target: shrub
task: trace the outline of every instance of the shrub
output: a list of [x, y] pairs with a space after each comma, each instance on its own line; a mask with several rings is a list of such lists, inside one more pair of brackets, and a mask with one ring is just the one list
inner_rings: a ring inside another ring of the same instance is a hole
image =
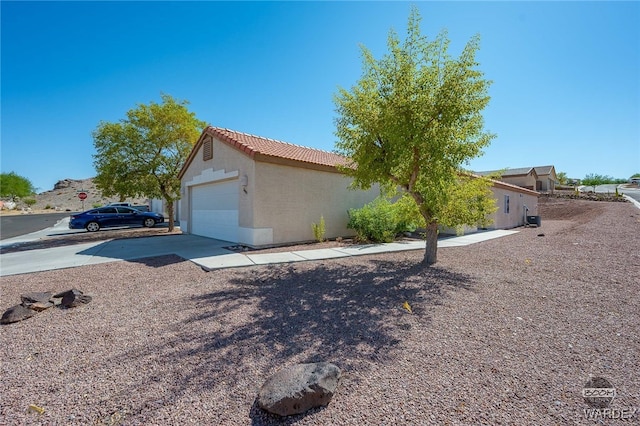
[[23, 199], [23, 203], [30, 207], [37, 203], [37, 201], [33, 198], [25, 198], [27, 199]]
[[323, 242], [325, 239], [325, 235], [326, 231], [325, 226], [325, 222], [323, 216], [321, 216], [319, 224], [313, 223], [312, 226], [313, 231], [315, 239], [319, 242]]
[[355, 231], [358, 239], [363, 241], [382, 242], [392, 242], [399, 233], [410, 231], [414, 231], [417, 227], [417, 222], [415, 214], [418, 211], [413, 200], [407, 197], [400, 198], [396, 203], [392, 203], [387, 199], [383, 197], [378, 197], [375, 200], [359, 209], [349, 209], [349, 222], [347, 226]]
[[52, 209], [52, 206], [48, 204], [44, 207], [45, 210]]
[[100, 203], [93, 203], [92, 206], [92, 208], [97, 208], [102, 207], [102, 204]]

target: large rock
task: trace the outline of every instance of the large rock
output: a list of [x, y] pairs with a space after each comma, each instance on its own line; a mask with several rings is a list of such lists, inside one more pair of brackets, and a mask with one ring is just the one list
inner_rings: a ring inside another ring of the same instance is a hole
[[303, 413], [312, 408], [328, 405], [333, 396], [342, 372], [336, 365], [325, 362], [306, 364], [298, 364], [282, 369], [268, 379], [259, 390], [258, 403], [261, 408], [269, 412], [282, 416], [286, 416]]
[[49, 302], [52, 296], [52, 292], [32, 292], [30, 293], [22, 294], [21, 297], [22, 305], [26, 307], [32, 307], [30, 306], [37, 303], [41, 303], [45, 304]]
[[9, 324], [13, 323], [30, 318], [36, 314], [36, 311], [28, 308], [22, 305], [16, 305], [6, 310], [0, 319], [0, 324]]
[[77, 289], [71, 289], [64, 292], [56, 294], [52, 297], [57, 298], [62, 298], [61, 306], [67, 308], [71, 308], [76, 307], [80, 305], [89, 303], [92, 299], [91, 296], [85, 295], [84, 296], [83, 292]]

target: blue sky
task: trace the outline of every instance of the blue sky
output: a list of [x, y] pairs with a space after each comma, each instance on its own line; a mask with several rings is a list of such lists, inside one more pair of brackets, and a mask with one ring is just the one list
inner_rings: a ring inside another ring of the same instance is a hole
[[360, 44], [368, 47], [377, 58], [386, 52], [386, 38], [391, 27], [404, 37], [411, 4], [417, 5], [422, 16], [422, 32], [432, 39], [442, 29], [448, 30], [454, 57], [474, 34], [481, 34], [481, 47], [477, 57], [484, 75], [494, 82], [490, 90], [491, 102], [484, 112], [486, 128], [497, 135], [484, 155], [467, 166], [476, 171], [554, 164], [557, 171], [579, 178], [591, 172], [625, 178], [640, 171], [640, 3], [634, 2], [154, 2], [1, 2], [1, 172], [13, 171], [30, 179], [39, 192], [50, 190], [59, 179], [94, 177], [92, 132], [100, 122], [124, 119], [126, 111], [142, 103], [159, 102], [162, 92], [190, 102], [189, 109], [208, 124], [331, 151], [335, 143], [335, 106], [332, 99], [338, 87], [351, 88], [362, 74]]

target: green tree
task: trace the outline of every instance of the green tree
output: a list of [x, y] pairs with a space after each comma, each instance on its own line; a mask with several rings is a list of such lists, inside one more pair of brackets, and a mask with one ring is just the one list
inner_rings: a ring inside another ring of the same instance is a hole
[[557, 177], [559, 184], [563, 185], [567, 185], [568, 181], [568, 178], [566, 173], [564, 172], [559, 172], [558, 174], [557, 172]]
[[169, 233], [174, 229], [174, 204], [180, 197], [180, 181], [177, 176], [179, 171], [206, 123], [197, 119], [195, 115], [187, 109], [188, 101], [177, 101], [168, 95], [162, 94], [162, 103], [151, 102], [147, 105], [141, 104], [126, 113], [126, 118], [116, 123], [100, 122], [93, 134], [95, 150], [94, 163], [97, 173], [94, 181], [104, 197], [119, 196], [122, 201], [129, 197], [138, 197], [161, 198], [166, 201], [169, 218]]
[[494, 135], [484, 131], [484, 123], [481, 112], [489, 102], [488, 89], [490, 83], [477, 68], [475, 55], [479, 47], [479, 36], [472, 37], [456, 60], [448, 54], [449, 38], [444, 30], [432, 42], [420, 34], [420, 16], [415, 6], [409, 16], [407, 37], [402, 44], [394, 30], [390, 31], [388, 38], [388, 53], [379, 60], [375, 59], [370, 51], [362, 46], [363, 76], [349, 92], [341, 87], [335, 98], [338, 116], [336, 120], [337, 151], [352, 159], [351, 167], [343, 168], [343, 172], [354, 178], [353, 187], [366, 189], [377, 183], [391, 193], [397, 189], [411, 195], [426, 226], [426, 245], [424, 264], [431, 265], [437, 261], [437, 236], [439, 223], [451, 225], [476, 222], [483, 219], [495, 203], [490, 195], [490, 180], [482, 177], [470, 178], [461, 166], [481, 154], [481, 149], [489, 144]]
[[13, 172], [8, 173], [0, 173], [0, 198], [8, 198], [14, 202], [18, 199], [30, 196], [35, 193], [35, 189], [30, 180], [17, 174]]
[[33, 198], [26, 198], [22, 200], [25, 205], [30, 208], [37, 203], [37, 200]]
[[594, 193], [596, 189], [596, 186], [606, 184], [614, 181], [613, 177], [592, 173], [587, 175], [580, 181], [584, 185], [593, 187]]

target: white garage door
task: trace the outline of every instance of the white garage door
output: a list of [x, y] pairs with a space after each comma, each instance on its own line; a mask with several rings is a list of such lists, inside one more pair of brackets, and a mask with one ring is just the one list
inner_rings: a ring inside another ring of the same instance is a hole
[[238, 242], [238, 180], [234, 180], [217, 183], [195, 186], [191, 188], [191, 203], [192, 207], [191, 224], [191, 233], [197, 235], [233, 242]]

